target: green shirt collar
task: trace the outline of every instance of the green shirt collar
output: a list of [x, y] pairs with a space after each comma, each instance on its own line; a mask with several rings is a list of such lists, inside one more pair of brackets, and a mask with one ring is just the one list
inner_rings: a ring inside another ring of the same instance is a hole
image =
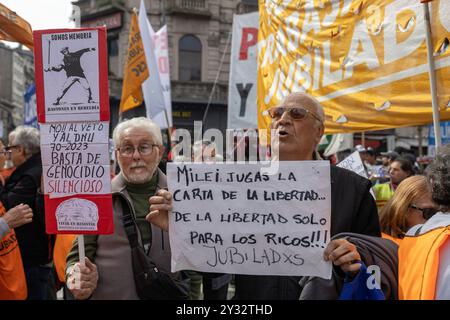
[[143, 194], [154, 193], [157, 187], [158, 177], [158, 170], [156, 170], [150, 181], [140, 184], [134, 184], [129, 182], [125, 180], [125, 185], [128, 192], [136, 194]]

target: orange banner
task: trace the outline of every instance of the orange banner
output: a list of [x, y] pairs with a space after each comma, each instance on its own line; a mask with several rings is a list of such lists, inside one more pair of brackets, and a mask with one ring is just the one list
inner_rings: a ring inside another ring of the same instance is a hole
[[33, 50], [33, 44], [32, 29], [30, 25], [27, 21], [23, 19], [14, 12], [9, 9], [0, 3], [0, 40], [18, 42], [26, 46], [31, 50]]
[[132, 15], [130, 33], [128, 43], [128, 50], [124, 70], [122, 93], [120, 108], [120, 113], [132, 109], [141, 105], [143, 101], [143, 96], [141, 86], [144, 81], [149, 77], [149, 73], [145, 55], [144, 48], [141, 36], [137, 19], [137, 15], [134, 11]]
[[[259, 0], [260, 15], [258, 73], [258, 128], [267, 128], [271, 119], [264, 115], [263, 111], [277, 104], [290, 92], [308, 92], [317, 98], [324, 106], [326, 117], [326, 133], [356, 132], [428, 124], [432, 123], [432, 112], [428, 68], [425, 23], [423, 5], [417, 0], [322, 0], [270, 1]], [[450, 0], [435, 0], [430, 3], [431, 25], [436, 67], [437, 89], [441, 120], [450, 120], [450, 18]]]

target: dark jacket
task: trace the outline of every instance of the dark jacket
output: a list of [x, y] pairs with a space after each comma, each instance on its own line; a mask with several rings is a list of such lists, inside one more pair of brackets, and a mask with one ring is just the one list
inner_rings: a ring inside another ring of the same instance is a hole
[[[344, 232], [349, 232], [377, 236], [381, 235], [376, 205], [375, 201], [370, 193], [371, 184], [369, 180], [362, 177], [351, 171], [331, 165], [331, 236]], [[260, 276], [236, 275], [235, 278], [236, 293], [235, 298], [240, 300], [245, 299], [269, 299], [276, 300], [299, 299], [303, 290], [302, 281], [302, 277], [276, 276]]]
[[33, 219], [31, 223], [22, 226], [15, 229], [24, 265], [26, 267], [42, 265], [48, 263], [51, 259], [51, 255], [49, 248], [49, 238], [45, 231], [45, 214], [41, 206], [37, 207], [36, 203], [37, 199], [37, 191], [40, 185], [42, 172], [41, 155], [39, 153], [34, 155], [25, 162], [16, 168], [16, 169], [8, 179], [6, 184], [0, 193], [0, 200], [8, 210], [22, 203], [29, 205], [33, 212]]
[[[380, 271], [380, 286], [386, 300], [398, 300], [398, 245], [394, 242], [390, 240], [382, 238], [352, 233], [341, 233], [334, 236], [332, 239], [339, 239], [344, 238], [355, 245], [361, 257], [361, 261], [367, 266], [378, 266]], [[316, 277], [302, 277], [301, 283], [302, 289], [300, 300], [331, 300], [339, 298], [343, 285], [345, 276], [342, 272], [339, 267], [333, 267], [332, 279], [328, 280]]]

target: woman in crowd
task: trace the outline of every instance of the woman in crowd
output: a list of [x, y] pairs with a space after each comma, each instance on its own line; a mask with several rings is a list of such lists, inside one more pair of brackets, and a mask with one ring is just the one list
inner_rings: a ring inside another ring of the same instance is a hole
[[383, 208], [380, 217], [380, 221], [382, 236], [399, 243], [409, 229], [416, 225], [425, 223], [428, 219], [438, 211], [437, 206], [433, 201], [431, 195], [431, 191], [425, 176], [418, 175], [407, 178], [398, 186], [393, 196]]
[[450, 236], [450, 145], [446, 146], [439, 148], [439, 152], [435, 160], [427, 170], [427, 176], [431, 187], [432, 199], [439, 207], [439, 212], [434, 215], [423, 224], [411, 228], [403, 239], [398, 251], [399, 265], [399, 299], [430, 300], [434, 299], [441, 300], [450, 300], [450, 244], [449, 240]]

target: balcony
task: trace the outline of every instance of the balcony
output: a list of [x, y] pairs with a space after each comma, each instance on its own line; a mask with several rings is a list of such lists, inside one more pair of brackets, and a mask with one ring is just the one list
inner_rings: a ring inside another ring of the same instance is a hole
[[188, 15], [195, 15], [201, 17], [209, 18], [212, 14], [209, 8], [208, 0], [170, 0], [166, 2], [166, 11], [171, 14]]
[[[172, 100], [177, 101], [188, 102], [207, 103], [213, 87], [213, 82], [187, 81], [171, 81]], [[213, 94], [211, 103], [216, 104], [227, 104], [228, 92], [228, 85], [219, 83], [216, 86]]]

